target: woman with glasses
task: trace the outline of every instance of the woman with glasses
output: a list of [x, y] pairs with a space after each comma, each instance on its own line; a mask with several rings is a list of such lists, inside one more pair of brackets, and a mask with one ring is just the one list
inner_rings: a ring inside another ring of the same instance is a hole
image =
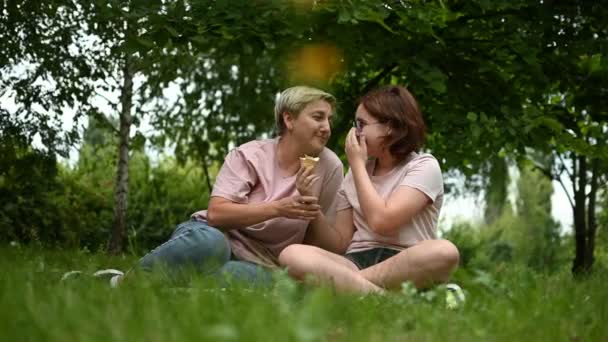
[[399, 288], [403, 282], [410, 281], [420, 289], [435, 283], [446, 282], [459, 262], [459, 254], [457, 249], [450, 241], [437, 239], [437, 224], [444, 197], [442, 174], [438, 161], [430, 154], [417, 152], [423, 144], [425, 133], [425, 125], [417, 102], [405, 87], [390, 86], [369, 92], [363, 96], [356, 111], [354, 126], [346, 137], [345, 148], [350, 168], [338, 193], [336, 221], [335, 225], [327, 225], [327, 229], [338, 233], [335, 244], [340, 246], [339, 255], [310, 245], [294, 244], [284, 249], [279, 257], [279, 262], [288, 268], [289, 274], [298, 280], [310, 277], [318, 282], [330, 282], [339, 290], [368, 293], [383, 292], [387, 289]]

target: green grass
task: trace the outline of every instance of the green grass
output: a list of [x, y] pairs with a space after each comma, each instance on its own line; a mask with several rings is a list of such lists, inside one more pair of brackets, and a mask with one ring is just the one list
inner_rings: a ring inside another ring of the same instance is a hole
[[150, 277], [140, 277], [118, 289], [110, 289], [107, 283], [85, 277], [66, 283], [59, 282], [62, 273], [76, 268], [90, 272], [97, 269], [111, 267], [126, 269], [136, 258], [110, 258], [106, 256], [72, 251], [40, 251], [28, 248], [0, 247], [0, 335], [4, 341], [122, 341], [259, 341], [402, 341], [406, 340], [493, 341], [600, 341], [608, 339], [608, 275], [603, 271], [584, 280], [574, 281], [567, 272], [551, 276], [535, 274], [525, 269], [505, 268], [495, 275], [480, 273], [473, 276], [463, 269], [455, 275], [468, 294], [467, 304], [457, 310], [446, 310], [442, 289], [408, 295], [407, 287], [399, 293], [383, 296], [338, 295], [326, 288], [316, 289], [301, 287], [280, 274], [271, 289], [251, 289], [237, 285], [223, 289], [208, 279], [194, 278], [191, 286], [178, 288], [165, 285]]

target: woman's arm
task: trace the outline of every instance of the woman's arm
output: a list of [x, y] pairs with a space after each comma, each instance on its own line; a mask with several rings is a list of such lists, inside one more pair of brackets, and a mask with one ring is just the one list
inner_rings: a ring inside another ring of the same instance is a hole
[[366, 218], [368, 226], [376, 233], [384, 235], [392, 235], [399, 227], [408, 222], [425, 207], [433, 201], [420, 190], [407, 186], [402, 186], [387, 199], [385, 200], [380, 196], [374, 187], [369, 176], [366, 169], [365, 162], [367, 158], [367, 152], [365, 142], [365, 137], [361, 135], [361, 143], [358, 142], [353, 130], [350, 131], [347, 137], [346, 147], [358, 197], [361, 208]]
[[247, 227], [278, 217], [284, 217], [311, 221], [315, 219], [319, 211], [319, 207], [316, 197], [298, 195], [271, 202], [249, 203], [249, 196], [259, 181], [259, 176], [251, 161], [243, 151], [238, 148], [231, 151], [227, 156], [218, 174], [207, 210], [207, 221], [209, 225], [223, 230], [227, 230]]
[[375, 232], [382, 235], [391, 235], [402, 226], [411, 221], [412, 218], [426, 207], [431, 201], [425, 194], [418, 190], [407, 186], [402, 186], [390, 196], [387, 200], [383, 200], [379, 195], [373, 186], [364, 168], [366, 177], [357, 174], [358, 172], [353, 170], [354, 177], [360, 205], [365, 216], [369, 227]]
[[207, 221], [210, 226], [226, 231], [227, 230], [248, 227], [276, 217], [285, 217], [295, 219], [310, 220], [314, 220], [320, 212], [316, 197], [308, 196], [293, 196], [276, 201], [263, 203], [240, 204], [221, 197], [212, 197], [209, 203], [207, 214]]
[[[339, 201], [339, 191], [344, 179], [342, 163], [338, 163], [334, 169], [324, 180], [319, 198], [319, 203], [322, 207], [318, 216], [309, 225], [304, 241], [304, 243], [312, 245], [340, 254], [345, 252], [352, 238], [354, 231], [352, 208], [335, 211]], [[322, 178], [313, 173], [311, 168], [302, 168], [299, 173], [295, 183], [300, 194], [312, 194], [313, 185]]]
[[304, 242], [303, 243], [313, 245], [338, 254], [344, 254], [346, 251], [352, 239], [354, 232], [353, 211], [351, 207], [350, 209], [341, 210], [337, 212], [335, 226], [330, 225], [324, 214], [320, 212], [316, 219], [310, 223]]

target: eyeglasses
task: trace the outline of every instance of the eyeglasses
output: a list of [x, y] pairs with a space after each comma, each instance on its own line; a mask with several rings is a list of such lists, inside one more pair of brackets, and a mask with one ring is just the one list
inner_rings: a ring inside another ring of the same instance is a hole
[[382, 122], [378, 122], [366, 123], [359, 119], [355, 119], [353, 122], [353, 126], [356, 128], [357, 132], [361, 132], [365, 126], [380, 124], [382, 124]]

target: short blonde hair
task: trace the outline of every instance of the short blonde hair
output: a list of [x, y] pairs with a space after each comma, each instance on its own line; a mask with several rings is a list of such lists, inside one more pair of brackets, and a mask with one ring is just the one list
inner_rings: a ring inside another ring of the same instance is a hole
[[286, 128], [282, 115], [285, 112], [291, 113], [297, 117], [304, 108], [311, 103], [319, 100], [323, 100], [329, 103], [333, 112], [335, 111], [336, 101], [335, 97], [332, 95], [319, 89], [306, 86], [296, 86], [285, 89], [279, 96], [276, 101], [274, 110], [277, 135], [281, 136], [285, 132]]

